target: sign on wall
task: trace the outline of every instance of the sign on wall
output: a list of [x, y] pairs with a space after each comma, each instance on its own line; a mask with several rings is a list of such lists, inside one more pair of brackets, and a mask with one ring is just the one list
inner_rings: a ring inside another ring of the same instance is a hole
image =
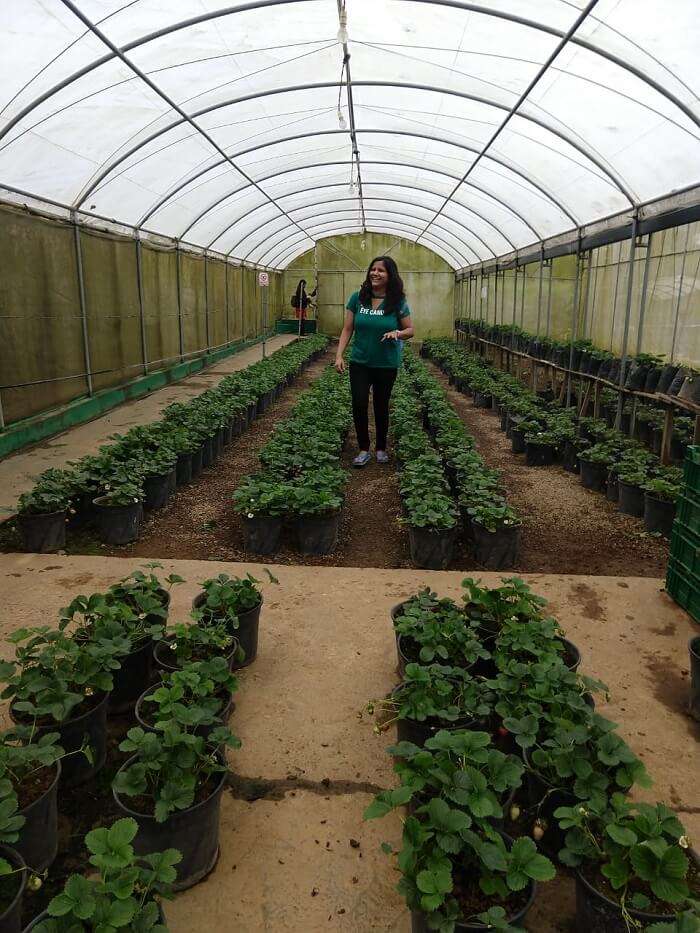
[[269, 286], [269, 272], [258, 272], [258, 286], [265, 287]]

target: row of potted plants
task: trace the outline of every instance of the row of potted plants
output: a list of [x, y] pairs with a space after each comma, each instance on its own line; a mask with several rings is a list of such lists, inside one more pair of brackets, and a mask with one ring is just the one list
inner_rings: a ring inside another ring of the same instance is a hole
[[407, 352], [404, 363], [423, 408], [424, 423], [444, 463], [449, 483], [459, 508], [464, 538], [477, 562], [487, 569], [506, 569], [514, 566], [519, 556], [522, 522], [516, 511], [507, 503], [506, 493], [501, 484], [499, 471], [488, 468], [475, 447], [475, 442], [439, 384], [419, 359]]
[[[234, 671], [252, 662], [256, 656], [262, 595], [255, 577], [231, 578], [223, 574], [205, 581], [193, 604], [189, 622], [166, 630], [171, 587], [183, 582], [176, 574], [161, 580], [152, 572], [137, 571], [102, 593], [76, 597], [61, 613], [57, 627], [45, 625], [16, 631], [9, 640], [15, 647], [15, 659], [0, 663], [0, 676], [14, 726], [0, 737], [0, 842], [8, 843], [13, 887], [0, 887], [0, 930], [3, 906], [18, 918], [22, 905], [14, 901], [30, 874], [30, 888], [39, 888], [58, 852], [58, 817], [63, 796], [96, 776], [108, 759], [108, 736], [120, 732], [119, 755], [109, 766], [116, 771], [111, 787], [113, 807], [122, 815], [119, 846], [125, 854], [128, 845], [156, 871], [177, 866], [170, 880], [177, 891], [201, 881], [213, 868], [218, 857], [220, 800], [227, 778], [226, 749], [241, 745], [227, 725], [238, 683]], [[61, 918], [73, 909], [67, 901], [88, 897], [85, 881], [74, 881], [63, 899], [64, 915], [49, 906], [50, 915]], [[104, 918], [101, 907], [86, 929], [105, 930], [132, 923], [134, 913], [119, 925]], [[45, 917], [41, 931], [79, 929]], [[152, 854], [177, 849], [177, 858], [154, 862]], [[137, 722], [125, 732], [119, 723]], [[138, 903], [139, 910], [147, 908], [143, 896]], [[130, 929], [152, 929], [148, 924]]]
[[69, 469], [50, 469], [42, 473], [31, 490], [20, 497], [18, 504], [18, 523], [25, 547], [30, 551], [51, 552], [66, 546], [66, 528], [93, 527], [102, 543], [121, 545], [135, 540], [140, 532], [145, 511], [163, 507], [179, 486], [186, 484], [214, 462], [224, 447], [243, 432], [294, 379], [301, 369], [323, 353], [328, 343], [327, 337], [315, 335], [280, 348], [269, 357], [223, 379], [219, 384], [187, 402], [174, 403], [164, 409], [162, 418], [152, 424], [135, 426], [123, 435], [113, 435], [110, 444], [102, 446], [98, 453], [69, 463]]
[[577, 673], [581, 655], [546, 611], [546, 604], [518, 578], [508, 578], [492, 589], [466, 578], [462, 604], [425, 589], [392, 610], [401, 682], [386, 699], [370, 703], [367, 710], [378, 717], [374, 731], [380, 734], [395, 722], [398, 742], [387, 751], [394, 757], [399, 786], [379, 793], [364, 815], [369, 820], [406, 806], [401, 849], [383, 848], [398, 857], [399, 888], [412, 912], [412, 930], [448, 933], [490, 929], [518, 931], [536, 896], [537, 884], [555, 877], [555, 863], [576, 872], [576, 929], [584, 931], [667, 933], [698, 930], [700, 922], [700, 875], [683, 826], [667, 806], [630, 803], [629, 794], [634, 785], [651, 785], [643, 765], [616, 731], [616, 725], [595, 712], [594, 694], [608, 689], [601, 683]]
[[[472, 336], [485, 339], [504, 347], [528, 354], [536, 359], [547, 361], [583, 374], [594, 375], [619, 385], [622, 360], [610, 351], [595, 347], [591, 340], [561, 341], [553, 338], [534, 335], [513, 324], [489, 324], [482, 320], [463, 320], [456, 322], [457, 329]], [[677, 397], [700, 405], [700, 373], [690, 367], [679, 364], [664, 363], [662, 355], [640, 353], [626, 359], [623, 384], [626, 389]]]
[[524, 453], [529, 466], [548, 465], [558, 460], [566, 469], [579, 475], [584, 487], [604, 491], [623, 513], [644, 518], [647, 531], [669, 536], [675, 513], [675, 503], [681, 489], [682, 477], [680, 468], [662, 466], [657, 458], [638, 441], [611, 427], [602, 419], [577, 416], [575, 409], [562, 406], [556, 401], [548, 401], [526, 387], [514, 376], [494, 369], [480, 356], [468, 353], [450, 340], [426, 341], [425, 352], [433, 358], [460, 390], [473, 395], [475, 406], [494, 409], [501, 415], [501, 428], [510, 436], [514, 453]]
[[349, 428], [351, 413], [348, 378], [328, 367], [299, 400], [288, 418], [278, 424], [259, 456], [262, 469], [243, 478], [233, 497], [234, 509], [241, 516], [246, 550], [255, 554], [272, 554], [278, 549], [285, 523], [295, 531], [296, 545], [302, 554], [329, 554], [336, 546], [347, 475], [340, 465], [341, 454]]

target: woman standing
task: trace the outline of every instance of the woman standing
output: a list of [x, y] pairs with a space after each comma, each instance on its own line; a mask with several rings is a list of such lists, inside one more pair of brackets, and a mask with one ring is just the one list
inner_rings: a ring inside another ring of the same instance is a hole
[[376, 432], [376, 458], [379, 463], [389, 462], [386, 447], [389, 419], [389, 402], [393, 386], [401, 360], [401, 340], [411, 338], [414, 332], [401, 278], [394, 260], [387, 256], [380, 256], [371, 261], [366, 278], [359, 291], [352, 294], [347, 303], [343, 329], [340, 337], [335, 366], [339, 373], [345, 372], [344, 351], [354, 334], [349, 369], [354, 421], [358, 440], [359, 452], [352, 462], [355, 467], [363, 467], [370, 461], [368, 415], [369, 392], [372, 387]]

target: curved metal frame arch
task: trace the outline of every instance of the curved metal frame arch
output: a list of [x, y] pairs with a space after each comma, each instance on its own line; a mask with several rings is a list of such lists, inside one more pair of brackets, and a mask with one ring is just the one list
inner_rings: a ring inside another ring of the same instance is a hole
[[[127, 52], [160, 38], [186, 28], [226, 16], [262, 8], [291, 3], [314, 2], [316, 0], [253, 0], [248, 3], [235, 7], [226, 7], [183, 20], [135, 39], [121, 47], [121, 52]], [[691, 122], [700, 128], [700, 118], [674, 94], [635, 66], [587, 40], [573, 36], [571, 42], [609, 61], [638, 78], [680, 109]], [[515, 23], [561, 38], [565, 35], [564, 31], [516, 14], [490, 8], [483, 5], [462, 0], [413, 0], [413, 2], [439, 5], [472, 12]], [[115, 52], [110, 52], [73, 73], [39, 96], [15, 115], [0, 133], [0, 140], [25, 116], [56, 93], [85, 75], [115, 58]]]
[[[392, 211], [383, 211], [376, 209], [369, 209], [374, 213], [389, 215], [394, 215], [420, 221], [425, 219], [404, 212]], [[265, 237], [263, 239], [254, 244], [241, 259], [242, 262], [247, 262], [251, 254], [262, 247], [265, 242]], [[461, 240], [455, 241], [462, 245], [464, 249], [476, 257], [476, 262], [483, 261], [476, 251]], [[329, 211], [314, 215], [318, 218], [325, 216], [336, 216], [342, 213], [355, 213], [349, 209], [343, 211]], [[455, 245], [449, 248], [455, 255], [461, 258], [463, 254]], [[435, 240], [448, 246], [448, 242], [441, 237], [435, 235]], [[272, 235], [271, 239], [281, 233], [287, 232], [288, 227]], [[406, 224], [407, 229], [419, 229], [410, 224]], [[362, 227], [362, 221], [360, 217], [359, 223]], [[396, 226], [401, 226], [397, 222]], [[235, 245], [232, 250], [236, 248]]]
[[[394, 228], [387, 231], [390, 233], [394, 233], [401, 232], [402, 237], [408, 240], [408, 235], [410, 232], [407, 228], [403, 228], [395, 225], [391, 222], [387, 222], [387, 225], [376, 224], [376, 229], [369, 232], [388, 232], [382, 229], [382, 225], [388, 228]], [[361, 225], [356, 224], [352, 226], [352, 230], [339, 227], [329, 231], [325, 231], [324, 236], [333, 236], [337, 232], [351, 232], [362, 233], [362, 229]], [[265, 258], [271, 251], [271, 250], [280, 247], [280, 242], [275, 246], [261, 255], [260, 259], [255, 261], [260, 264], [266, 265]], [[457, 257], [460, 255], [452, 249], [448, 249], [447, 252], [452, 254]], [[291, 235], [299, 235], [296, 231]], [[455, 269], [460, 268], [459, 266], [454, 266]], [[419, 228], [412, 228], [418, 231]], [[409, 242], [415, 242], [414, 240]], [[446, 248], [442, 247], [440, 248], [444, 249]], [[369, 231], [369, 226], [367, 228]], [[284, 238], [288, 239], [289, 237]]]
[[[636, 205], [635, 197], [615, 171], [605, 165], [598, 156], [580, 143], [536, 116], [519, 112], [516, 117], [533, 123], [569, 145], [600, 170], [617, 190], [625, 196], [631, 206]], [[189, 120], [193, 121], [206, 114], [237, 104], [288, 93], [342, 87], [341, 82], [318, 82], [262, 91], [216, 103], [188, 114]], [[181, 117], [168, 125], [152, 133], [127, 150], [108, 166], [100, 171], [74, 204], [74, 209], [79, 209], [101, 183], [120, 165], [145, 146], [186, 122], [185, 118]], [[508, 113], [508, 106], [478, 95], [469, 94], [449, 88], [405, 82], [377, 81], [353, 81], [353, 87], [384, 87], [426, 91], [476, 102]], [[289, 0], [289, 2], [306, 2], [306, 0]], [[0, 140], [4, 135], [0, 131]]]
[[[531, 185], [550, 201], [576, 226], [580, 226], [580, 222], [557, 198], [552, 195], [526, 172], [512, 166], [508, 162], [488, 153], [484, 158], [502, 166]], [[396, 136], [429, 140], [477, 154], [478, 148], [433, 135], [402, 130], [384, 130], [368, 128], [366, 129], [356, 128], [357, 135], [372, 134]], [[185, 181], [179, 184], [163, 197], [139, 219], [136, 225], [137, 230], [143, 225], [171, 199], [190, 184], [220, 166], [227, 164], [224, 160], [219, 160], [191, 176]], [[347, 130], [336, 129], [311, 132], [285, 137], [231, 154], [233, 159], [280, 144], [321, 136], [336, 135], [349, 135]], [[201, 212], [180, 236], [182, 236], [204, 216], [218, 205], [218, 200]]]
[[[418, 191], [425, 195], [426, 194], [434, 196], [439, 199], [443, 196], [437, 192], [433, 192], [415, 185], [404, 183], [382, 181], [380, 182], [365, 182], [365, 186], [397, 188]], [[298, 189], [279, 195], [280, 199], [297, 195], [304, 194], [309, 191], [319, 191], [329, 188], [346, 187], [346, 182], [335, 182], [331, 184], [319, 185], [315, 185]], [[221, 236], [225, 235], [228, 230], [238, 222], [238, 218], [234, 223], [230, 224], [226, 230], [222, 231]], [[453, 199], [452, 203], [456, 203], [468, 210], [467, 206]], [[532, 229], [528, 223], [523, 220], [524, 226], [531, 230]], [[515, 216], [521, 219], [519, 215], [515, 211]], [[225, 255], [230, 257], [230, 250]], [[257, 207], [265, 206], [262, 204]], [[301, 204], [299, 207], [306, 206]]]
[[[464, 249], [477, 257], [476, 262], [484, 261], [478, 254], [475, 249], [460, 237], [456, 236], [449, 228], [439, 227], [438, 229], [449, 236], [454, 236], [455, 242], [462, 245]], [[313, 214], [309, 217], [299, 219], [301, 223], [322, 216], [331, 216], [341, 213], [348, 213], [351, 208], [339, 209]], [[268, 221], [250, 231], [242, 238], [230, 247], [229, 252], [232, 252], [261, 229], [263, 226], [267, 226]], [[415, 220], [427, 220], [406, 211], [402, 212], [389, 210], [385, 210], [384, 213], [399, 216], [410, 217]], [[251, 252], [258, 248], [264, 243], [265, 237], [262, 238], [249, 251], [246, 255], [242, 257], [242, 261], [246, 261]], [[489, 252], [492, 258], [497, 258], [497, 254], [492, 250], [478, 237], [474, 235]], [[366, 211], [372, 211], [376, 213], [382, 213], [379, 208], [365, 208]], [[274, 237], [283, 230], [273, 231], [269, 236]], [[280, 217], [273, 220], [281, 220], [284, 218]], [[357, 201], [357, 198], [347, 199]], [[359, 204], [357, 210], [359, 211]]]

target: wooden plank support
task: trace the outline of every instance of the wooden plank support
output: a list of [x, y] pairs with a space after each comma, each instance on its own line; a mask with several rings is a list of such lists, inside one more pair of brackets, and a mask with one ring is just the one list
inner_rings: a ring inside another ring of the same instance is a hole
[[593, 415], [596, 419], [600, 418], [601, 398], [602, 389], [602, 385], [600, 381], [596, 380], [594, 387], [594, 411]]
[[[585, 389], [582, 390], [582, 396], [578, 414], [580, 418], [586, 415], [589, 403], [590, 390], [591, 386], [590, 382], [586, 382]], [[583, 386], [583, 379], [580, 385]]]
[[665, 409], [660, 458], [663, 465], [669, 465], [671, 462], [671, 443], [673, 430], [674, 414], [673, 410], [670, 406]]

